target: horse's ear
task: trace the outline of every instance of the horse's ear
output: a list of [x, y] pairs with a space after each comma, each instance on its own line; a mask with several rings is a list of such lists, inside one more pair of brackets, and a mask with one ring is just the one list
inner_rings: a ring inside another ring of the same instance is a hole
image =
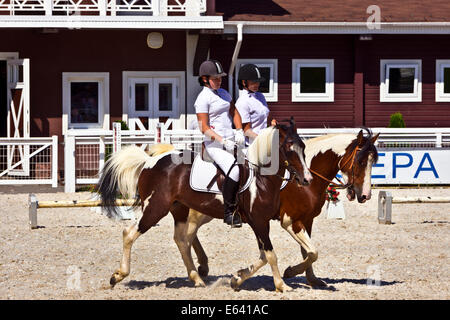
[[375, 142], [378, 138], [380, 134], [381, 133], [378, 133], [373, 137], [371, 139], [372, 144], [376, 143]]
[[292, 115], [289, 121], [291, 126], [291, 127], [296, 128], [296, 125], [295, 120], [293, 116]]
[[357, 145], [360, 146], [363, 144], [364, 138], [363, 130], [360, 130], [357, 137]]

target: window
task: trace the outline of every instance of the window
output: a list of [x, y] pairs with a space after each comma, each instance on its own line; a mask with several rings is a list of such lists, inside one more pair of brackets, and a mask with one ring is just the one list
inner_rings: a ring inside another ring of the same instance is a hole
[[334, 59], [320, 59], [316, 60], [306, 59], [300, 60], [295, 58], [292, 62], [292, 101], [297, 102], [334, 102]]
[[436, 60], [436, 102], [450, 102], [450, 60]]
[[[261, 75], [266, 81], [261, 82], [259, 90], [264, 95], [267, 102], [278, 102], [278, 72], [277, 59], [239, 59], [236, 64], [235, 76], [237, 80], [239, 69], [246, 64], [255, 64], [260, 71]], [[237, 85], [236, 89], [237, 97], [239, 89]]]
[[68, 129], [76, 128], [80, 129], [95, 128], [109, 129], [109, 73], [63, 73], [63, 133]]
[[421, 60], [381, 60], [380, 65], [380, 102], [419, 102], [422, 100], [421, 95]]

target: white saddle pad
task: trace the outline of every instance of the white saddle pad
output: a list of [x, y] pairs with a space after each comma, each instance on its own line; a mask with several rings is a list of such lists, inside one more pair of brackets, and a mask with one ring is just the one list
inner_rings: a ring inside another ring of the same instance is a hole
[[[190, 185], [193, 190], [203, 192], [215, 193], [219, 194], [223, 193], [219, 189], [217, 181], [215, 181], [209, 190], [207, 187], [213, 178], [216, 174], [218, 169], [212, 162], [202, 160], [200, 154], [197, 154], [195, 158], [191, 169], [190, 180]], [[250, 185], [254, 177], [254, 169], [250, 168], [249, 176], [246, 182], [243, 187], [239, 190], [239, 194], [240, 193], [244, 192]], [[286, 169], [284, 176], [285, 179], [289, 179], [290, 175], [289, 171]], [[284, 180], [280, 188], [281, 190], [287, 185], [288, 181]]]
[[[216, 180], [209, 190], [207, 188], [213, 178], [216, 174], [218, 169], [212, 162], [206, 161], [202, 159], [200, 154], [197, 154], [195, 158], [191, 169], [190, 180], [190, 185], [193, 190], [203, 192], [217, 193], [220, 194], [222, 193], [219, 188]], [[249, 176], [245, 184], [239, 191], [239, 194], [243, 192], [248, 188], [252, 181], [254, 176], [254, 171], [251, 167]]]

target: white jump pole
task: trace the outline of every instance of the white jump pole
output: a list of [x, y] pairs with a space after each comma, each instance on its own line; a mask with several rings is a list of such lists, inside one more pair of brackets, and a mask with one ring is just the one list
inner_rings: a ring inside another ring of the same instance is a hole
[[390, 191], [380, 191], [378, 198], [378, 222], [381, 224], [392, 224], [392, 204], [411, 203], [450, 203], [450, 197], [393, 197]]
[[[61, 208], [84, 207], [98, 207], [102, 206], [102, 200], [88, 200], [54, 201], [38, 201], [34, 194], [29, 194], [29, 221], [31, 229], [37, 229], [37, 209], [44, 208]], [[114, 202], [116, 206], [131, 206], [135, 203], [135, 199], [118, 199]]]

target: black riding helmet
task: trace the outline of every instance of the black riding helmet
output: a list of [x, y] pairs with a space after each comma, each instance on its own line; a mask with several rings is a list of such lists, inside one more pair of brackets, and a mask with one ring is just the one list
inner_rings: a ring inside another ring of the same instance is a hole
[[208, 60], [203, 62], [200, 66], [199, 71], [199, 76], [198, 80], [201, 86], [205, 85], [202, 79], [202, 76], [208, 76], [206, 77], [215, 76], [220, 76], [222, 77], [227, 75], [223, 70], [222, 66], [219, 61], [215, 60]]
[[244, 87], [242, 83], [242, 80], [248, 80], [256, 82], [262, 82], [266, 79], [262, 77], [260, 71], [256, 65], [252, 64], [246, 64], [239, 69], [238, 80], [238, 86], [241, 91]]

